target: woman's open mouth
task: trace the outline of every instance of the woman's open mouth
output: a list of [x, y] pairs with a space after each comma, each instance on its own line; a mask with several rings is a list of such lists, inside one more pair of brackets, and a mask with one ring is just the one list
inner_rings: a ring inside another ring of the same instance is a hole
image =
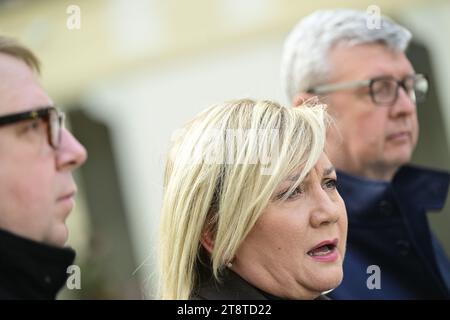
[[327, 240], [320, 243], [307, 252], [307, 254], [315, 260], [317, 261], [324, 262], [332, 262], [338, 259], [338, 251], [336, 247], [338, 242], [338, 238], [333, 240]]

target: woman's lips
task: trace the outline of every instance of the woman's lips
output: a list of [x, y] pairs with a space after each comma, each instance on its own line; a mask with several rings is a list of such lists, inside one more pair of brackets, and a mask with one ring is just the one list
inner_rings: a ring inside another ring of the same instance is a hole
[[322, 262], [333, 262], [337, 260], [339, 255], [338, 252], [337, 247], [338, 239], [333, 239], [335, 240], [327, 240], [322, 242], [315, 246], [310, 250], [309, 250], [307, 254], [312, 258], [317, 261]]

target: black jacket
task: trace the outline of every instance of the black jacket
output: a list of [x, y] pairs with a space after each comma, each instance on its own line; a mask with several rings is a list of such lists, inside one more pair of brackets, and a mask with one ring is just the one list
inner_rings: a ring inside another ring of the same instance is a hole
[[[196, 300], [281, 300], [281, 298], [271, 295], [258, 289], [246, 281], [237, 274], [229, 269], [225, 269], [221, 276], [222, 281], [218, 283], [210, 272], [202, 270], [200, 276], [200, 284], [198, 288], [194, 290], [194, 293], [191, 299]], [[315, 300], [330, 300], [326, 296], [322, 295]]]
[[50, 246], [23, 238], [0, 229], [0, 299], [55, 299], [56, 295], [65, 283], [68, 276], [67, 269], [73, 262], [75, 257], [75, 252], [69, 248], [59, 248]]

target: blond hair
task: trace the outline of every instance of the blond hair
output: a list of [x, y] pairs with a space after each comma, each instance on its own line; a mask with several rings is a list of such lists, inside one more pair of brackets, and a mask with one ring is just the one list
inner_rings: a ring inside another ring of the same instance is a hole
[[33, 53], [32, 51], [25, 47], [20, 44], [19, 42], [12, 38], [0, 35], [0, 52], [11, 56], [20, 60], [24, 62], [35, 72], [40, 73], [40, 63], [37, 57]]
[[[202, 235], [207, 231], [214, 234], [214, 247], [207, 263], [212, 269], [215, 278], [219, 281], [222, 268], [232, 259], [236, 251], [273, 197], [276, 188], [286, 177], [301, 170], [297, 182], [290, 188], [291, 193], [295, 189], [314, 166], [324, 149], [327, 116], [324, 105], [308, 102], [297, 108], [286, 108], [270, 101], [255, 101], [246, 99], [229, 102], [212, 107], [201, 113], [186, 125], [178, 136], [174, 138], [166, 165], [161, 223], [160, 228], [159, 260], [160, 264], [160, 299], [189, 299], [198, 285], [198, 276], [203, 248], [201, 244]], [[234, 144], [229, 138], [229, 133], [233, 130], [243, 131], [240, 141]], [[257, 155], [262, 149], [270, 159], [270, 171]]]

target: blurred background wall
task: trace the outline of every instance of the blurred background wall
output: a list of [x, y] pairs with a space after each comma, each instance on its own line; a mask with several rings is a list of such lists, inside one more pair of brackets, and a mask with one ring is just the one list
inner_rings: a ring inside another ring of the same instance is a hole
[[[171, 133], [201, 110], [215, 103], [239, 97], [266, 98], [288, 104], [280, 85], [279, 68], [283, 39], [299, 19], [317, 9], [347, 7], [366, 10], [369, 5], [377, 5], [383, 14], [388, 15], [412, 30], [415, 42], [410, 55], [417, 70], [431, 74], [432, 92], [427, 103], [418, 110], [421, 127], [421, 138], [413, 159], [415, 163], [450, 170], [449, 144], [450, 138], [450, 62], [449, 58], [450, 2], [437, 0], [359, 1], [229, 0], [58, 0], [1, 0], [0, 5], [0, 33], [18, 38], [39, 56], [43, 64], [42, 82], [58, 106], [68, 112], [71, 128], [88, 150], [90, 159], [77, 175], [80, 190], [76, 209], [69, 219], [71, 231], [69, 242], [79, 253], [76, 262], [81, 268], [82, 290], [66, 290], [61, 297], [69, 299], [77, 298], [130, 299], [146, 296], [150, 298], [154, 285], [155, 239], [162, 196], [162, 179], [165, 156]], [[450, 208], [448, 204], [443, 213], [430, 215], [432, 226], [450, 254]], [[76, 14], [81, 19], [77, 29]]]

